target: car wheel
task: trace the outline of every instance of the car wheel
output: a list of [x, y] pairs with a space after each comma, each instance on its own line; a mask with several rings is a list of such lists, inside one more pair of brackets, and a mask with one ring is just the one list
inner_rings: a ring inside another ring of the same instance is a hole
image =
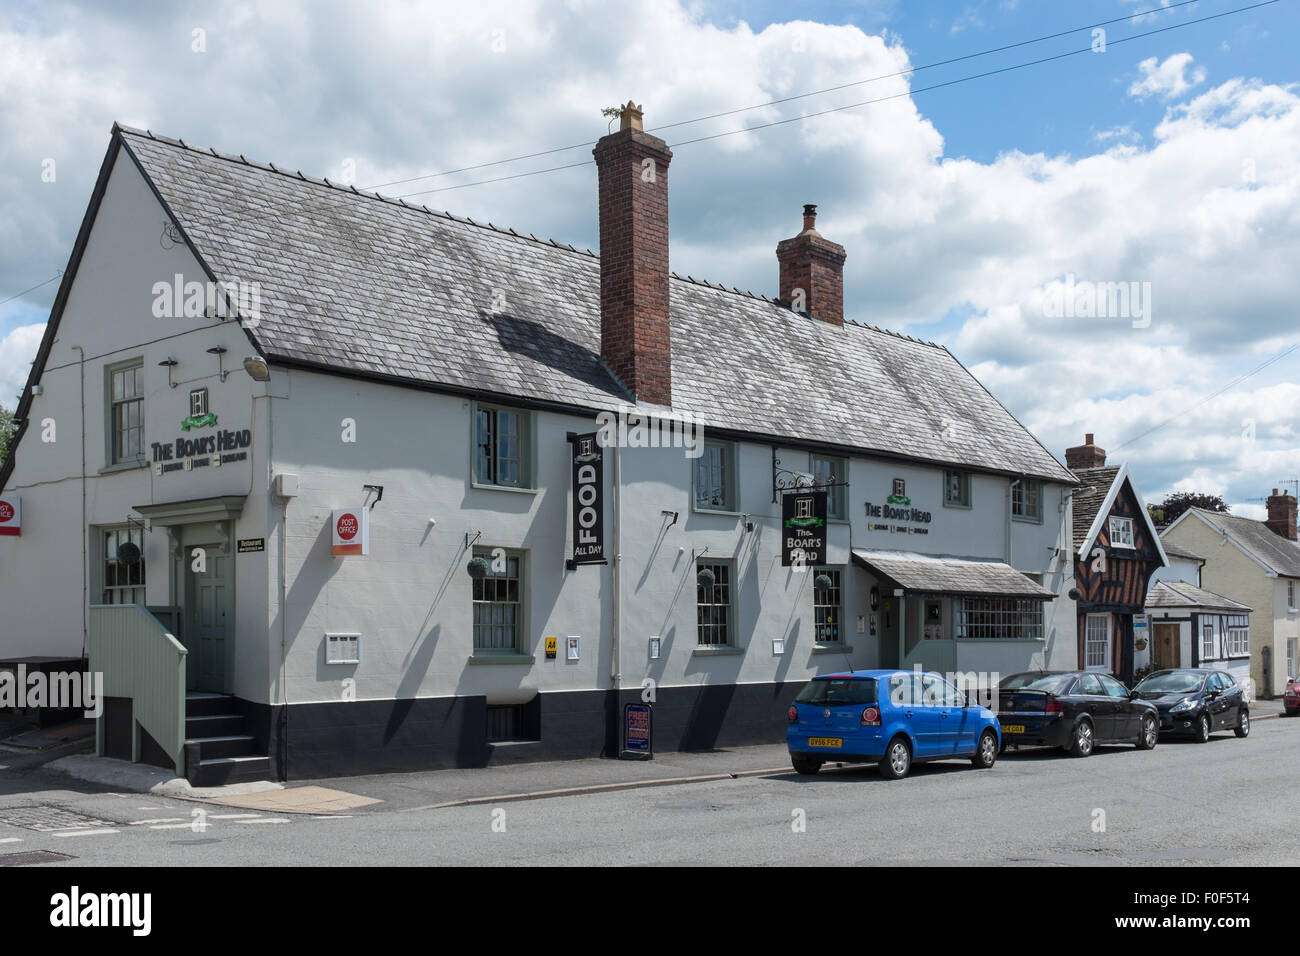
[[979, 769], [990, 769], [994, 764], [998, 755], [998, 743], [994, 730], [986, 729], [980, 737], [976, 751], [971, 760], [972, 765]]
[[806, 756], [792, 755], [792, 766], [796, 773], [803, 775], [816, 775], [822, 766], [822, 760], [815, 758]]
[[1094, 734], [1092, 724], [1086, 719], [1079, 722], [1075, 727], [1073, 739], [1068, 751], [1073, 757], [1087, 757], [1092, 753], [1094, 746]]
[[1249, 715], [1247, 709], [1242, 709], [1240, 713], [1239, 725], [1234, 730], [1235, 735], [1239, 738], [1244, 738], [1248, 736], [1250, 730]]
[[1204, 714], [1199, 718], [1196, 730], [1196, 741], [1200, 743], [1208, 742], [1211, 734], [1211, 723], [1208, 715]]
[[1148, 715], [1143, 718], [1139, 739], [1137, 745], [1138, 749], [1147, 750], [1153, 749], [1156, 745], [1158, 738], [1158, 724], [1153, 716]]
[[900, 779], [907, 776], [910, 770], [912, 754], [906, 738], [900, 735], [891, 740], [879, 765], [880, 774], [887, 779]]

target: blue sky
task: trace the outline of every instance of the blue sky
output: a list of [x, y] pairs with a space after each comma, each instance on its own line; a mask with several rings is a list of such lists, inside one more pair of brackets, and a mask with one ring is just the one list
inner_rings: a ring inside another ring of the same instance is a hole
[[[846, 314], [946, 345], [1057, 455], [1088, 431], [1130, 460], [1148, 498], [1176, 489], [1222, 493], [1241, 514], [1263, 515], [1257, 499], [1300, 470], [1300, 349], [1235, 385], [1235, 380], [1300, 341], [1295, 315], [1300, 247], [1300, 102], [1294, 40], [1300, 33], [1300, 6], [1288, 0], [1124, 43], [1126, 37], [1249, 6], [1249, 0], [1205, 0], [1133, 19], [1161, 0], [803, 3], [710, 2], [401, 4], [181, 2], [167, 6], [56, 1], [0, 5], [0, 300], [48, 278], [66, 264], [114, 119], [336, 180], [348, 162], [362, 187], [596, 138], [606, 129], [598, 109], [636, 97], [653, 126], [943, 61], [1106, 20], [1107, 50], [924, 92], [924, 87], [1091, 45], [1086, 32], [666, 132], [669, 143], [889, 95], [886, 102], [675, 149], [670, 200], [673, 269], [774, 295], [774, 243], [797, 230], [801, 204], [819, 202], [821, 232], [846, 246]], [[595, 249], [594, 174], [586, 167], [419, 196], [430, 205]], [[1044, 303], [1067, 275], [1092, 283], [1150, 284], [1153, 322], [1059, 318]], [[58, 284], [0, 305], [0, 403], [20, 389]], [[590, 158], [581, 150], [384, 191], [431, 189]], [[45, 159], [58, 160], [57, 183], [40, 181]]]

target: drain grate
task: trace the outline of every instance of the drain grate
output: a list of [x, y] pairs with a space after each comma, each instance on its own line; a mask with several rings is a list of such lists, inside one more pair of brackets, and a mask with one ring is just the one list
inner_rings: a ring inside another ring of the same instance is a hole
[[77, 858], [71, 855], [45, 850], [38, 850], [0, 855], [0, 867], [35, 865], [50, 863], [58, 863]]
[[0, 823], [41, 832], [96, 827], [113, 826], [111, 822], [93, 817], [63, 807], [34, 805], [0, 808]]

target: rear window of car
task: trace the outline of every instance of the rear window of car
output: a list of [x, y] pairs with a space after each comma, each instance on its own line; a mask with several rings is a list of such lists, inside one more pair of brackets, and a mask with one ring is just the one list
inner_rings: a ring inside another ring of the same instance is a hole
[[814, 679], [801, 690], [795, 700], [800, 703], [823, 706], [871, 704], [877, 703], [877, 687], [875, 679], [831, 679]]
[[1025, 675], [1014, 675], [1001, 683], [1001, 691], [1032, 690], [1038, 690], [1053, 694], [1064, 694], [1074, 679], [1074, 675], [1045, 675], [1041, 676]]
[[1202, 675], [1179, 673], [1167, 673], [1154, 675], [1142, 681], [1135, 689], [1145, 693], [1194, 693], [1200, 690], [1205, 679]]

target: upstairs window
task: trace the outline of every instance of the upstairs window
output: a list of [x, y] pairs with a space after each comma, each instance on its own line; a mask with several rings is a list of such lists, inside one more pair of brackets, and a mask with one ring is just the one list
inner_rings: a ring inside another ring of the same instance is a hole
[[1135, 548], [1134, 537], [1134, 524], [1132, 518], [1112, 516], [1108, 520], [1110, 545], [1113, 547], [1131, 549]]
[[474, 480], [476, 484], [518, 488], [534, 488], [531, 458], [531, 414], [523, 411], [476, 404], [474, 411]]
[[142, 360], [127, 365], [109, 369], [110, 415], [110, 464], [133, 463], [144, 459], [143, 427], [144, 379]]
[[1035, 479], [1021, 478], [1012, 488], [1012, 517], [1022, 520], [1038, 522], [1042, 522], [1042, 489], [1041, 482]]
[[738, 510], [736, 486], [736, 445], [730, 442], [706, 441], [701, 456], [694, 461], [694, 505], [697, 510], [704, 510], [733, 512]]
[[943, 479], [944, 483], [944, 493], [943, 502], [945, 506], [967, 508], [971, 506], [971, 486], [969, 473], [956, 470], [945, 470]]
[[824, 486], [835, 482], [835, 486], [827, 488], [827, 518], [833, 520], [847, 520], [845, 497], [846, 488], [843, 483], [847, 482], [848, 468], [847, 459], [823, 456], [813, 454], [810, 461], [810, 469], [816, 485]]

